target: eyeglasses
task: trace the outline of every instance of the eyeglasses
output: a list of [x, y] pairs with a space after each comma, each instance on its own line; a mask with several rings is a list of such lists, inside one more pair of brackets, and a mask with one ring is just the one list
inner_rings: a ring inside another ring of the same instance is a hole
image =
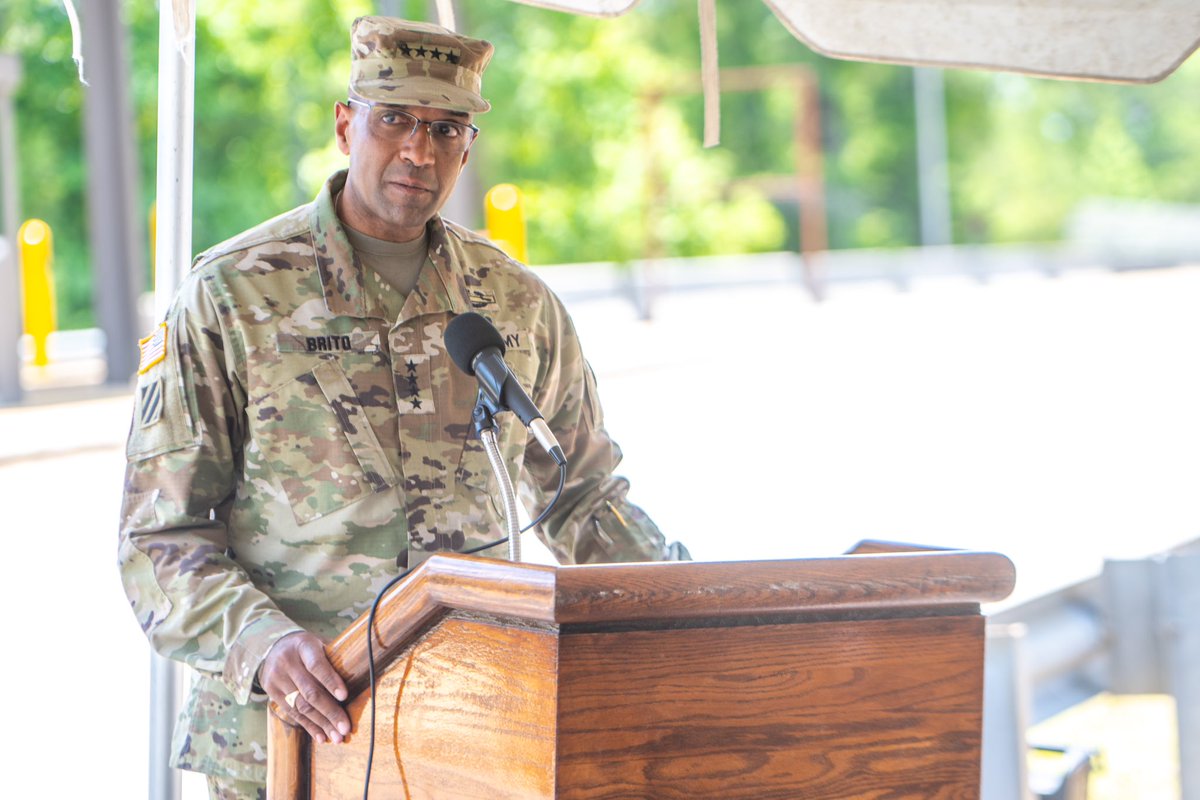
[[396, 143], [406, 141], [416, 133], [418, 126], [424, 125], [427, 129], [430, 140], [436, 150], [450, 154], [463, 154], [472, 144], [480, 129], [473, 125], [449, 120], [424, 121], [394, 106], [348, 98], [348, 104], [357, 105], [369, 110], [368, 124], [372, 133], [382, 139]]

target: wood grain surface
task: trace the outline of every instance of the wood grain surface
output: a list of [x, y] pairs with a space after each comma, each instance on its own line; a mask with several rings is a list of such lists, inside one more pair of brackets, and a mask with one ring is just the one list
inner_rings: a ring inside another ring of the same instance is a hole
[[272, 710], [268, 714], [268, 785], [272, 800], [307, 800], [309, 793], [307, 780], [309, 772], [308, 756], [309, 750], [309, 738], [301, 728], [291, 726], [285, 722]]
[[[502, 626], [485, 621], [449, 617], [427, 634], [385, 673], [377, 689], [376, 749], [371, 784], [371, 797], [437, 800], [531, 800], [553, 797], [557, 639], [553, 632]], [[354, 731], [343, 745], [312, 745], [312, 800], [361, 797], [368, 739], [369, 693], [364, 693], [348, 705]]]
[[560, 668], [558, 797], [565, 800], [678, 799], [907, 798], [965, 800], [978, 797], [982, 691], [983, 619], [971, 616], [730, 628], [563, 635], [560, 644]]
[[1002, 555], [961, 551], [850, 556], [784, 561], [625, 564], [566, 567], [558, 569], [555, 620], [561, 623], [757, 615], [779, 613], [884, 609], [897, 614], [907, 607], [974, 604], [1007, 597], [1015, 581], [1015, 569], [1009, 560]]
[[[463, 556], [434, 556], [384, 598], [374, 630], [382, 675], [372, 796], [414, 798], [568, 798], [575, 800], [710, 798], [977, 798], [984, 635], [979, 603], [1003, 599], [1016, 581], [1012, 563], [997, 553], [946, 551], [872, 554], [788, 561], [598, 565], [554, 568]], [[315, 745], [290, 728], [272, 746], [289, 764], [270, 764], [272, 800], [306, 797], [305, 776], [313, 798], [360, 797], [367, 746], [366, 616], [362, 616], [326, 649], [351, 688], [353, 732], [343, 745]]]
[[[375, 662], [385, 665], [403, 648], [446, 613], [453, 610], [477, 611], [530, 620], [553, 621], [555, 567], [520, 564], [477, 557], [457, 556], [433, 556], [382, 598], [375, 622]], [[353, 694], [367, 684], [368, 672], [366, 629], [368, 615], [363, 613], [326, 648], [331, 662], [349, 684]]]
[[[742, 562], [684, 562], [546, 567], [459, 555], [434, 556], [385, 597], [376, 619], [376, 661], [384, 663], [410, 640], [450, 610], [474, 611], [505, 617], [563, 624], [753, 616], [764, 614], [875, 611], [900, 614], [906, 607], [918, 614], [938, 605], [980, 604], [1005, 598], [1015, 585], [1015, 569], [1006, 556], [968, 551], [942, 551], [843, 556], [819, 559]], [[365, 613], [328, 647], [333, 665], [355, 688], [363, 685], [367, 674]]]

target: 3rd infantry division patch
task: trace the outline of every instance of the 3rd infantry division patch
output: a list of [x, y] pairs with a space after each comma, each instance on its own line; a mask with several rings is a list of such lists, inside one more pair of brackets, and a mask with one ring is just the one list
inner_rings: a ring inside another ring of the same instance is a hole
[[137, 419], [140, 427], [146, 427], [155, 423], [161, 418], [162, 408], [162, 377], [156, 377], [148, 383], [139, 387]]

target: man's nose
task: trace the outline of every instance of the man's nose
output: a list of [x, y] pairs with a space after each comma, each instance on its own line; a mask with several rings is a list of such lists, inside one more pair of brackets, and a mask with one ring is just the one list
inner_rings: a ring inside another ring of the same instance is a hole
[[429, 128], [425, 123], [418, 123], [415, 130], [402, 144], [401, 153], [406, 160], [416, 166], [421, 166], [432, 164], [435, 158], [435, 154]]

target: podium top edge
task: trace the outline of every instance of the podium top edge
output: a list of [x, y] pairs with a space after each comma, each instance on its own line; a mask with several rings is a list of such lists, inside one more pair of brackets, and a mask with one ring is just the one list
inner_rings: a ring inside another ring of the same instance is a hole
[[[794, 615], [872, 617], [978, 613], [978, 604], [1004, 599], [1015, 586], [1015, 567], [1007, 557], [997, 553], [969, 551], [930, 551], [841, 556], [810, 559], [726, 562], [662, 562], [560, 566], [532, 565], [464, 555], [434, 555], [382, 599], [375, 621], [376, 662], [402, 650], [440, 617], [458, 611], [536, 625], [647, 626], [763, 619]], [[364, 613], [326, 648], [336, 669], [353, 682], [367, 674], [366, 642], [367, 626]]]
[[945, 550], [868, 554], [805, 559], [711, 562], [646, 562], [619, 564], [544, 566], [449, 555], [431, 557], [425, 579], [435, 586], [439, 601], [453, 608], [559, 623], [635, 621], [660, 618], [767, 614], [871, 608], [975, 604], [1002, 600], [1015, 586], [1015, 567], [1007, 557], [993, 552]]

